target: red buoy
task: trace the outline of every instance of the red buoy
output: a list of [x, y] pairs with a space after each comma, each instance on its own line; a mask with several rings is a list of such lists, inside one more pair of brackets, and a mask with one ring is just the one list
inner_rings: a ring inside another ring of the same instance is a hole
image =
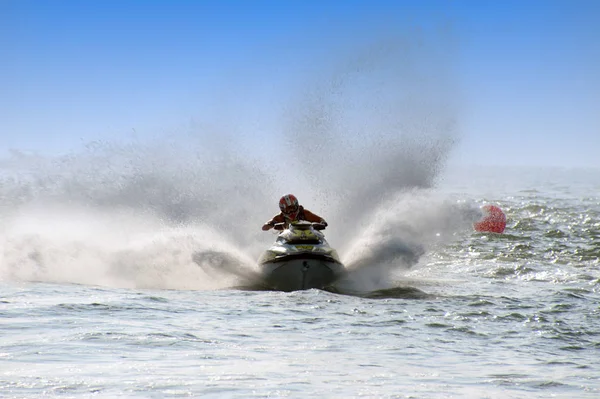
[[501, 233], [505, 230], [506, 224], [506, 216], [502, 210], [498, 207], [494, 205], [486, 205], [482, 207], [482, 209], [484, 214], [483, 218], [474, 224], [474, 229], [479, 232], [486, 232]]

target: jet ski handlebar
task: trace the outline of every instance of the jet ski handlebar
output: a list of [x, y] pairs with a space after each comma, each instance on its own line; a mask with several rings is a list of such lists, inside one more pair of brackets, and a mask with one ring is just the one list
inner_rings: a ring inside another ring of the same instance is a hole
[[[311, 227], [316, 230], [324, 230], [326, 227], [326, 225], [321, 223], [311, 223]], [[285, 230], [285, 223], [277, 223], [272, 227], [276, 230], [280, 230], [279, 231]]]

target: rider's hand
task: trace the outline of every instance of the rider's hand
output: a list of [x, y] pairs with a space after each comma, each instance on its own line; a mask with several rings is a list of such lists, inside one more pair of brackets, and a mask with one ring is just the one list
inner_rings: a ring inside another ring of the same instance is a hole
[[265, 223], [262, 227], [263, 232], [264, 231], [267, 231], [271, 229], [273, 226], [272, 227], [269, 223]]

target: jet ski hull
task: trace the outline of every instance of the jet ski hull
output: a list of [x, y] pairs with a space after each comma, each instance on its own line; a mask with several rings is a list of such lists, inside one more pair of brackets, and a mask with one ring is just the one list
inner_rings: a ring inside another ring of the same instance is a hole
[[323, 234], [315, 229], [311, 223], [301, 221], [290, 224], [289, 228], [282, 231], [279, 235], [274, 245], [264, 252], [259, 261], [263, 279], [267, 287], [275, 290], [290, 291], [312, 289], [326, 289], [345, 273], [345, 269], [338, 256], [337, 251], [329, 246]]
[[323, 289], [328, 287], [332, 284], [344, 274], [345, 270], [344, 266], [340, 263], [332, 259], [307, 256], [286, 256], [261, 265], [263, 275], [266, 285], [275, 290], [286, 291], [291, 291], [311, 289]]

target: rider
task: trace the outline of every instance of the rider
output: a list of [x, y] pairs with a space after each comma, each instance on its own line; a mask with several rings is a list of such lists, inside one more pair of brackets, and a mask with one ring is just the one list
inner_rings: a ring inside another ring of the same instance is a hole
[[299, 205], [297, 198], [292, 194], [287, 194], [280, 198], [279, 205], [281, 212], [263, 225], [261, 229], [265, 231], [269, 230], [279, 223], [284, 223], [284, 227], [287, 228], [290, 222], [303, 220], [315, 223], [319, 223], [328, 226], [324, 219]]

